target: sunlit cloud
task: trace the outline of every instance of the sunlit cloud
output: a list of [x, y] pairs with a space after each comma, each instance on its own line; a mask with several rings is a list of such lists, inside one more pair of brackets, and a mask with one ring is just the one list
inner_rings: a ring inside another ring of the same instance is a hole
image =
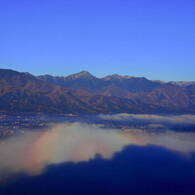
[[11, 138], [4, 143], [0, 147], [0, 172], [7, 167], [13, 172], [24, 171], [30, 174], [39, 174], [46, 165], [51, 164], [55, 164], [65, 162], [74, 162], [87, 161], [94, 158], [97, 154], [101, 154], [102, 158], [109, 159], [113, 156], [114, 153], [121, 150], [125, 145], [129, 143], [129, 140], [125, 138], [122, 134], [112, 130], [102, 130], [102, 129], [86, 125], [84, 126], [80, 124], [64, 124], [62, 125], [57, 125], [50, 129], [45, 131], [28, 132], [19, 137], [15, 137]]
[[6, 174], [23, 172], [32, 175], [37, 175], [43, 172], [45, 167], [51, 164], [57, 164], [67, 162], [71, 162], [75, 163], [80, 162], [86, 162], [95, 158], [97, 154], [101, 155], [103, 159], [112, 159], [115, 153], [122, 151], [125, 146], [133, 144], [133, 145], [144, 146], [151, 144], [164, 147], [170, 150], [176, 151], [185, 154], [190, 154], [191, 152], [195, 152], [195, 133], [182, 133], [165, 131], [165, 133], [154, 133], [139, 131], [139, 130], [131, 132], [123, 132], [119, 130], [97, 128], [89, 125], [84, 125], [77, 123], [67, 124], [54, 125], [51, 129], [29, 132], [24, 133], [17, 137], [13, 137], [2, 142], [0, 142], [0, 179], [6, 175]]

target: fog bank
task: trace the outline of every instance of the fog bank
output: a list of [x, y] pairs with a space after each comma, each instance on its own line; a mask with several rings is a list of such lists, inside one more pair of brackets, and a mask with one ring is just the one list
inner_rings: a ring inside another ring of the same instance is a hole
[[13, 173], [23, 172], [32, 175], [37, 175], [43, 172], [45, 167], [50, 164], [56, 164], [66, 162], [73, 162], [75, 163], [83, 161], [84, 162], [93, 159], [97, 154], [101, 155], [103, 159], [111, 159], [116, 152], [120, 152], [125, 146], [132, 144], [140, 146], [143, 146], [151, 144], [164, 147], [170, 150], [176, 151], [182, 154], [188, 155], [192, 152], [195, 152], [195, 133], [182, 133], [174, 132], [156, 133], [142, 132], [138, 130], [131, 132], [123, 132], [119, 130], [97, 128], [89, 125], [84, 125], [77, 123], [71, 124], [61, 124], [55, 125], [50, 129], [43, 131], [26, 132], [17, 137], [12, 137], [4, 141], [0, 142], [0, 180], [6, 176]]
[[195, 115], [161, 115], [143, 114], [132, 114], [122, 113], [122, 114], [104, 115], [103, 114], [99, 115], [99, 119], [100, 118], [104, 120], [122, 121], [135, 121], [133, 120], [143, 121], [151, 123], [162, 123], [179, 124], [184, 124], [195, 125]]

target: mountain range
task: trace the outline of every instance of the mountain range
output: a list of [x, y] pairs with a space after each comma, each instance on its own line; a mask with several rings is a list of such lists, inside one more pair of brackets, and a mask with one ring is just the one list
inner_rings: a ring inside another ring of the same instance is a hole
[[60, 76], [55, 77], [50, 75], [34, 76], [28, 73], [23, 73], [6, 69], [0, 69], [0, 112], [41, 112], [70, 113], [85, 114], [108, 113], [119, 113], [123, 112], [132, 113], [195, 113], [195, 82], [167, 82], [149, 80], [143, 77], [121, 76], [116, 74], [107, 76], [103, 78], [98, 78], [86, 71], [84, 71], [64, 77]]

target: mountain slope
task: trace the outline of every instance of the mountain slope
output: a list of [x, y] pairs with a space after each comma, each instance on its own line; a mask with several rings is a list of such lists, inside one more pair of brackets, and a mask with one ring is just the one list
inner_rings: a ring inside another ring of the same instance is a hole
[[155, 81], [151, 81], [143, 77], [124, 76], [119, 76], [121, 75], [113, 74], [115, 75], [110, 75], [102, 79], [111, 83], [113, 83], [122, 89], [129, 91], [130, 93], [134, 93], [146, 91], [151, 91], [155, 88], [161, 86], [161, 83]]
[[[172, 110], [176, 112], [181, 112], [187, 110], [191, 112], [195, 112], [194, 110], [195, 104], [195, 95], [193, 82], [184, 82], [186, 87], [182, 87], [178, 84], [171, 82], [167, 83], [159, 81], [151, 81], [143, 77], [138, 78], [131, 76], [121, 76], [116, 74], [105, 77], [101, 79], [97, 78], [85, 71], [80, 73], [68, 76], [69, 77], [63, 77], [65, 83], [68, 88], [82, 89], [97, 95], [102, 95], [111, 97], [112, 96], [118, 97], [141, 102], [148, 105], [154, 105], [158, 107], [167, 111]], [[84, 77], [84, 81], [78, 78], [80, 74]], [[42, 76], [38, 78], [46, 81], [45, 76]], [[53, 83], [56, 84], [54, 81], [56, 77], [52, 77], [53, 79]], [[67, 78], [71, 78], [68, 83]], [[192, 85], [189, 84], [192, 83]]]
[[95, 91], [108, 84], [102, 80], [95, 77], [88, 72], [86, 71], [84, 71], [78, 72], [80, 73], [70, 75], [66, 77], [54, 77], [50, 75], [48, 75], [38, 76], [37, 78], [48, 83], [61, 86], [62, 87], [66, 87], [72, 89], [82, 89], [89, 92], [94, 93], [95, 93]]
[[150, 106], [148, 106], [134, 100], [121, 99], [116, 97], [108, 97], [100, 95], [93, 95], [87, 92], [80, 90], [73, 90], [50, 84], [39, 80], [35, 77], [24, 73], [20, 73], [15, 71], [9, 70], [4, 70], [0, 69], [0, 111], [25, 112], [52, 112], [75, 113], [93, 113], [112, 112], [110, 113], [119, 112], [139, 112], [137, 111], [147, 112], [150, 110]]
[[195, 85], [195, 81], [190, 81], [192, 82], [188, 81], [190, 82], [180, 81], [170, 81], [172, 82], [168, 82], [170, 83], [177, 86], [183, 87], [187, 87], [191, 85]]
[[[173, 85], [169, 83], [156, 85], [156, 83], [149, 88], [150, 83], [147, 79], [141, 78], [133, 81], [138, 91], [130, 92], [129, 88], [134, 88], [128, 86], [128, 81], [126, 85], [126, 79], [131, 79], [132, 77], [121, 78], [123, 77], [114, 75], [113, 82], [109, 81], [111, 79], [98, 79], [86, 72], [82, 72], [78, 74], [70, 75], [67, 80], [69, 80], [71, 85], [84, 88], [88, 87], [94, 94], [78, 89], [72, 89], [54, 85], [36, 78], [35, 76], [25, 73], [21, 73], [10, 70], [0, 69], [0, 111], [25, 112], [45, 112], [78, 113], [83, 113], [87, 114], [92, 113], [119, 113], [121, 112], [136, 113], [195, 113], [195, 85], [190, 85], [185, 88]], [[144, 85], [147, 90], [140, 90]], [[79, 77], [81, 85], [77, 86]], [[102, 85], [104, 81], [107, 85]], [[90, 79], [91, 83], [87, 83]]]
[[134, 94], [130, 94], [132, 95], [128, 97], [130, 98], [137, 99], [147, 104], [152, 104], [158, 106], [160, 106], [167, 109], [170, 108], [173, 110], [177, 111], [182, 110], [186, 110], [184, 109], [191, 110], [193, 113], [195, 104], [194, 92], [191, 92], [185, 88], [182, 88], [178, 86], [173, 85], [169, 83], [167, 84], [165, 84], [157, 88], [150, 92], [143, 92]]
[[[95, 94], [104, 95], [109, 94], [110, 96], [124, 97], [124, 98], [128, 96], [128, 93], [133, 93], [145, 91], [150, 91], [157, 87], [161, 86], [163, 84], [157, 81], [151, 81], [143, 77], [138, 78], [136, 77], [124, 76], [120, 76], [116, 74], [112, 75], [110, 75], [101, 79], [95, 77], [86, 71], [83, 71], [76, 74], [73, 74], [66, 77], [52, 77], [51, 75], [47, 75], [39, 76], [37, 78], [48, 83], [58, 85], [62, 87], [66, 87], [72, 89], [81, 89], [89, 92]], [[115, 88], [112, 88], [114, 84]], [[121, 94], [124, 94], [124, 96], [121, 96]], [[122, 93], [120, 92], [123, 91]]]
[[89, 93], [81, 91], [75, 91], [46, 83], [39, 80], [32, 76], [14, 71], [10, 70], [0, 70], [0, 110], [27, 111], [62, 111], [60, 110], [68, 111], [73, 108], [76, 110], [81, 110], [87, 111], [90, 107], [82, 99], [92, 96]]

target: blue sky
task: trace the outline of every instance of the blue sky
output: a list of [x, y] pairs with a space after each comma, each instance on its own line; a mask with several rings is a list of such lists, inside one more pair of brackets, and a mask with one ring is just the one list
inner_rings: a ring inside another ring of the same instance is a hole
[[65, 76], [69, 74], [78, 72], [82, 70], [86, 70], [98, 77], [103, 77], [107, 75], [117, 73], [123, 75], [143, 76], [149, 79], [158, 79], [166, 81], [175, 80], [195, 80], [195, 0], [27, 0], [1, 0], [0, 5], [0, 68], [7, 68], [25, 72], [29, 72], [35, 75], [48, 74]]

